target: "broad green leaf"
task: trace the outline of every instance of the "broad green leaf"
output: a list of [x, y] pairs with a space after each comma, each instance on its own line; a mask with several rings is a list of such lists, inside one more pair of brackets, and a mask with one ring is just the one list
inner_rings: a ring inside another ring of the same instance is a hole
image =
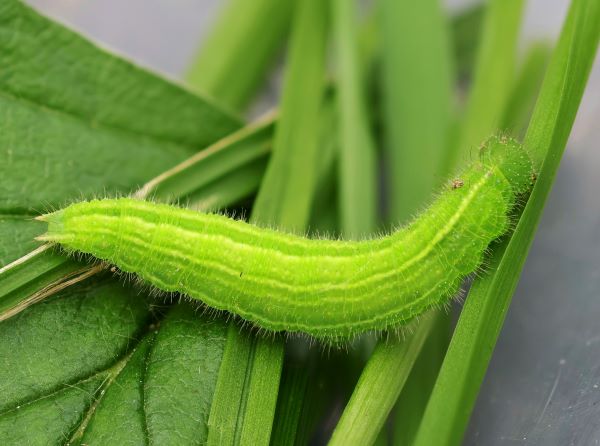
[[103, 389], [102, 399], [96, 399], [95, 406], [92, 411], [88, 410], [86, 416], [72, 436], [71, 441], [87, 444], [106, 444], [137, 445], [146, 443], [144, 407], [142, 388], [140, 384], [144, 381], [145, 362], [155, 336], [151, 334], [142, 339], [129, 356], [124, 358], [121, 370], [114, 376], [107, 389]]
[[[311, 206], [318, 179], [319, 151], [319, 113], [324, 92], [325, 56], [327, 28], [326, 3], [319, 0], [308, 0], [299, 3], [295, 14], [286, 70], [280, 116], [275, 132], [272, 155], [254, 205], [251, 220], [292, 230], [304, 231], [309, 220]], [[229, 329], [227, 343], [210, 417], [210, 425], [217, 427], [209, 432], [209, 444], [269, 444], [276, 405], [283, 360], [283, 343], [281, 339], [268, 339], [252, 336], [233, 325]]]
[[71, 199], [130, 190], [240, 126], [240, 122], [207, 101], [101, 50], [69, 30], [39, 15], [17, 0], [4, 0], [0, 6], [0, 62], [3, 68], [0, 77], [0, 163], [2, 171], [3, 192], [0, 196], [0, 213], [38, 213]]
[[[49, 300], [28, 308], [0, 324], [5, 348], [0, 353], [3, 373], [0, 425], [4, 431], [0, 437], [21, 444], [41, 444], [113, 439], [118, 443], [134, 442], [141, 437], [147, 444], [157, 438], [161, 444], [180, 444], [181, 439], [206, 440], [208, 415], [225, 340], [225, 327], [197, 316], [193, 308], [177, 305], [164, 321], [153, 318], [146, 299], [112, 279], [102, 279], [71, 287]], [[239, 127], [239, 122], [201, 98], [101, 51], [78, 36], [44, 18], [17, 2], [10, 0], [0, 5], [0, 57], [4, 68], [0, 80], [3, 114], [0, 153], [12, 164], [2, 164], [3, 186], [7, 178], [13, 185], [0, 204], [3, 234], [33, 235], [40, 227], [30, 222], [27, 213], [43, 211], [42, 205], [59, 204], [85, 195], [119, 190], [128, 191]], [[3, 305], [20, 294], [19, 303], [42, 298], [54, 281], [57, 290], [97, 271], [44, 249], [18, 260], [0, 273]], [[234, 157], [211, 156], [211, 174], [190, 191], [202, 198], [203, 185], [214, 190], [220, 182], [234, 188], [241, 185], [235, 169], [266, 163], [264, 146], [248, 155], [248, 149], [234, 137], [234, 150], [247, 154], [245, 165]], [[25, 245], [2, 249], [1, 264], [6, 264], [32, 246], [29, 237]], [[113, 417], [117, 406], [124, 415], [118, 430]], [[133, 409], [143, 400], [143, 418]], [[2, 237], [2, 246], [11, 246], [15, 240]], [[29, 165], [22, 160], [28, 153], [35, 155]], [[231, 197], [238, 193], [226, 190], [219, 197]], [[142, 344], [136, 349], [140, 338], [150, 330]]]
[[41, 245], [33, 239], [44, 231], [44, 223], [36, 221], [29, 215], [0, 215], [0, 253], [0, 268], [26, 254]]
[[5, 341], [0, 348], [1, 369], [0, 436], [11, 444], [42, 444], [77, 441], [88, 444], [138, 444], [143, 443], [174, 444], [206, 440], [208, 415], [225, 340], [225, 326], [221, 321], [199, 318], [194, 308], [186, 304], [175, 305], [159, 324], [151, 316], [149, 302], [137, 293], [107, 277], [70, 288], [52, 299], [30, 308], [13, 318], [0, 324], [0, 333]]
[[594, 0], [574, 0], [549, 65], [524, 143], [531, 153], [536, 164], [542, 165], [536, 183], [512, 236], [495, 248], [490, 264], [491, 273], [475, 281], [466, 302], [421, 424], [415, 444], [421, 446], [433, 444], [448, 445], [458, 444], [462, 437], [507, 311], [547, 198], [552, 186], [587, 80], [597, 49], [600, 38], [600, 3]]
[[264, 78], [264, 73], [272, 61], [274, 55], [284, 44], [295, 0], [282, 1], [278, 0], [229, 0], [201, 47], [198, 55], [191, 66], [187, 77], [190, 84], [218, 100], [223, 104], [235, 110], [242, 109], [248, 103], [256, 89]]
[[[112, 365], [127, 353], [145, 327], [150, 315], [147, 301], [131, 293], [116, 282], [104, 280], [65, 291], [55, 298], [35, 306], [13, 318], [0, 324], [0, 335], [3, 340], [0, 346], [0, 437], [10, 444], [46, 444], [54, 439], [68, 440], [91, 403], [95, 391], [106, 377]], [[38, 429], [31, 429], [32, 419], [38, 419]], [[48, 417], [48, 424], [41, 424]], [[14, 443], [7, 439], [15, 439]]]
[[208, 433], [208, 416], [225, 341], [226, 326], [222, 321], [199, 317], [189, 304], [181, 304], [173, 307], [157, 327], [149, 327], [150, 331], [139, 345], [113, 383], [105, 389], [101, 399], [97, 401], [94, 411], [80, 427], [75, 437], [84, 444], [158, 444], [162, 445], [201, 444], [206, 441]]
[[[205, 100], [99, 49], [74, 33], [38, 14], [17, 0], [6, 0], [0, 7], [0, 58], [3, 68], [0, 79], [0, 158], [3, 192], [0, 196], [0, 209], [2, 237], [0, 251], [7, 254], [1, 261], [3, 266], [36, 246], [32, 239], [17, 244], [10, 234], [18, 231], [17, 240], [32, 235], [42, 227], [29, 220], [28, 214], [35, 214], [72, 200], [92, 195], [128, 191], [222, 136], [239, 127], [238, 121]], [[26, 297], [82, 269], [81, 265], [46, 250], [11, 271], [0, 272], [0, 312], [12, 308]]]

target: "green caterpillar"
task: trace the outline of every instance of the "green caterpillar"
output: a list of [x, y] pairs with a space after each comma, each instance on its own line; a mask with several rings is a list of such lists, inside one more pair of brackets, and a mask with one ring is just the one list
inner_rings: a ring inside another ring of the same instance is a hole
[[312, 239], [260, 227], [220, 215], [200, 213], [175, 207], [127, 198], [96, 200], [77, 203], [38, 218], [48, 222], [48, 231], [39, 239], [59, 244], [70, 251], [81, 251], [118, 266], [121, 270], [133, 273], [161, 290], [178, 292], [201, 301], [210, 307], [231, 312], [263, 329], [275, 332], [282, 331], [306, 333], [316, 338], [336, 342], [367, 331], [385, 330], [407, 322], [431, 308], [445, 303], [455, 295], [465, 277], [476, 270], [488, 245], [508, 229], [510, 211], [519, 195], [528, 191], [534, 178], [532, 163], [518, 142], [505, 138], [493, 137], [482, 147], [479, 158], [445, 189], [428, 209], [408, 226], [383, 237], [360, 241]]

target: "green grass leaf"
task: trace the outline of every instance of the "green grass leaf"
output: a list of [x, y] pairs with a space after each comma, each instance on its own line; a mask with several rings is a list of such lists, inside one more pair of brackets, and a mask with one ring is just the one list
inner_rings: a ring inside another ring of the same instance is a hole
[[517, 37], [521, 22], [524, 0], [491, 0], [487, 6], [483, 26], [483, 33], [480, 40], [473, 82], [469, 95], [463, 124], [457, 142], [448, 153], [446, 161], [449, 171], [453, 171], [465, 161], [469, 159], [470, 154], [491, 134], [497, 131], [501, 125], [504, 111], [512, 88], [515, 74]]
[[369, 126], [370, 122], [367, 111], [365, 96], [365, 84], [359, 63], [357, 38], [356, 13], [354, 4], [345, 0], [337, 0], [332, 3], [336, 46], [337, 74], [338, 80], [336, 102], [337, 102], [339, 154], [339, 200], [341, 232], [345, 238], [360, 238], [366, 236], [376, 229], [378, 197], [376, 191], [377, 184], [376, 175], [377, 164], [374, 141]]
[[399, 224], [414, 216], [430, 198], [432, 193], [444, 178], [445, 168], [442, 163], [445, 157], [453, 106], [452, 92], [453, 74], [447, 24], [438, 0], [411, 2], [384, 0], [381, 6], [381, 26], [383, 38], [383, 77], [386, 148], [389, 165], [388, 171], [390, 179], [389, 219], [392, 224]]
[[515, 81], [507, 104], [504, 111], [502, 122], [500, 128], [508, 132], [515, 137], [524, 136], [537, 99], [551, 54], [551, 46], [546, 43], [535, 43], [528, 51], [518, 75]]
[[500, 331], [522, 268], [558, 168], [585, 86], [600, 39], [600, 3], [594, 0], [574, 0], [549, 66], [524, 143], [532, 154], [535, 161], [541, 168], [536, 183], [512, 236], [495, 249], [490, 264], [491, 273], [475, 281], [463, 310], [422, 422], [415, 444], [421, 446], [433, 444], [454, 445], [460, 442]]
[[256, 89], [264, 79], [264, 73], [271, 63], [278, 49], [283, 47], [296, 1], [292, 0], [283, 1], [277, 0], [229, 0], [217, 20], [208, 36], [204, 39], [198, 55], [190, 67], [187, 79], [189, 83], [233, 110], [242, 110], [251, 98]]
[[436, 321], [438, 314], [434, 314], [422, 319], [414, 328], [414, 333], [408, 334], [403, 341], [394, 339], [387, 342], [379, 342], [361, 375], [352, 395], [332, 436], [328, 446], [369, 445], [374, 443], [399, 395], [403, 387], [427, 337]]

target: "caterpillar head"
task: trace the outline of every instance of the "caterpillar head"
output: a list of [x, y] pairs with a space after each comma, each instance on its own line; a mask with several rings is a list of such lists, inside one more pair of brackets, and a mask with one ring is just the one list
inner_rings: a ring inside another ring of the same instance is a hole
[[503, 135], [494, 135], [486, 140], [482, 145], [480, 149], [480, 160], [483, 165], [487, 167], [495, 167], [500, 171], [511, 185], [516, 196], [527, 192], [531, 189], [532, 182], [535, 177], [533, 166], [531, 159], [521, 143], [514, 139]]

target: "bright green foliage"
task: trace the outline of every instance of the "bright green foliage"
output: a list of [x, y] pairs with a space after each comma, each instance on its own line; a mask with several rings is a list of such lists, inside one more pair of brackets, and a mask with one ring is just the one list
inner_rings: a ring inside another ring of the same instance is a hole
[[340, 219], [344, 238], [363, 238], [371, 233], [376, 227], [377, 210], [376, 177], [376, 164], [374, 140], [371, 133], [366, 105], [363, 76], [358, 60], [358, 46], [356, 42], [356, 13], [353, 3], [346, 0], [335, 0], [333, 14], [335, 28], [339, 83], [337, 95], [337, 112], [339, 116], [339, 161]]
[[[72, 288], [54, 299], [40, 304], [1, 324], [0, 334], [3, 341], [0, 345], [0, 356], [2, 363], [0, 370], [0, 437], [6, 440], [21, 438], [23, 444], [46, 444], [52, 441], [52, 434], [67, 440], [75, 430], [93, 399], [94, 390], [99, 389], [115, 360], [126, 354], [131, 345], [135, 345], [136, 340], [149, 318], [147, 302], [117, 284], [105, 281], [91, 283], [86, 287]], [[37, 419], [38, 429], [31, 429], [32, 418]], [[40, 424], [47, 418], [48, 425]], [[83, 392], [77, 391], [82, 383]], [[56, 404], [63, 409], [57, 411]], [[28, 409], [20, 415], [22, 409]]]
[[[166, 322], [156, 327], [145, 298], [112, 280], [94, 281], [64, 291], [52, 299], [28, 309], [31, 297], [44, 294], [48, 285], [56, 282], [56, 290], [67, 285], [81, 271], [89, 268], [46, 249], [0, 272], [0, 320], [19, 311], [23, 312], [0, 325], [3, 340], [0, 414], [1, 438], [9, 444], [55, 444], [99, 436], [123, 445], [141, 438], [149, 442], [146, 427], [165, 444], [179, 444], [178, 437], [200, 439], [206, 435], [207, 420], [224, 343], [224, 327], [219, 336], [210, 335], [210, 325], [187, 306], [181, 307], [188, 322], [178, 328], [188, 341], [181, 343], [170, 312]], [[0, 199], [0, 265], [5, 265], [35, 246], [22, 239], [40, 232], [40, 226], [27, 213], [37, 212], [82, 197], [82, 193], [94, 195], [118, 190], [129, 191], [212, 142], [238, 128], [240, 123], [209, 102], [107, 53], [14, 0], [0, 4], [0, 58], [3, 68], [0, 78], [2, 113], [0, 148], [3, 192]], [[246, 166], [234, 157], [212, 156], [212, 169], [220, 172], [193, 192], [198, 194], [218, 186], [220, 194], [216, 201], [237, 195], [230, 192], [232, 171]], [[159, 331], [158, 338], [146, 355], [136, 342], [148, 330]], [[148, 402], [148, 417], [135, 409], [131, 396]], [[146, 369], [152, 358], [168, 367]], [[246, 151], [225, 141], [223, 150]], [[118, 408], [123, 415], [118, 430], [114, 418]], [[160, 415], [164, 410], [174, 415], [179, 424]], [[111, 387], [118, 380], [119, 384], [135, 383], [135, 387]], [[254, 155], [247, 158], [249, 164], [255, 163]], [[188, 413], [189, 417], [178, 417], [175, 413]], [[178, 379], [186, 369], [185, 381]], [[199, 348], [204, 339], [209, 347]], [[111, 398], [103, 404], [104, 394]]]
[[[0, 77], [0, 162], [2, 168], [2, 192], [0, 196], [0, 264], [5, 265], [37, 246], [23, 238], [39, 231], [40, 226], [31, 220], [29, 215], [60, 206], [75, 199], [120, 191], [128, 192], [157, 174], [239, 127], [239, 121], [205, 100], [102, 50], [60, 25], [39, 15], [17, 0], [7, 0], [0, 3], [0, 62], [3, 68]], [[0, 314], [13, 310], [34, 293], [83, 269], [81, 265], [46, 251], [15, 268], [0, 273]]]
[[0, 215], [0, 245], [0, 267], [2, 267], [37, 247], [40, 244], [34, 240], [34, 237], [42, 233], [45, 227], [40, 223], [27, 216], [10, 214]]
[[515, 137], [522, 137], [524, 136], [539, 93], [551, 53], [551, 47], [545, 43], [536, 43], [528, 52], [513, 86], [511, 94], [504, 110], [501, 128]]
[[486, 8], [485, 17], [483, 24], [483, 33], [480, 39], [473, 83], [470, 91], [463, 125], [461, 129], [457, 144], [449, 151], [446, 163], [451, 170], [461, 165], [477, 148], [481, 141], [490, 134], [504, 129], [499, 128], [502, 123], [503, 114], [509, 98], [515, 74], [517, 37], [521, 22], [524, 0], [491, 0]]
[[0, 196], [0, 210], [32, 213], [63, 205], [66, 199], [118, 191], [128, 191], [207, 145], [239, 127], [240, 123], [208, 102], [186, 91], [99, 49], [70, 31], [37, 14], [17, 0], [5, 0], [0, 6], [0, 60], [3, 67], [0, 80], [0, 154], [2, 158], [4, 191]]
[[412, 367], [435, 321], [439, 314], [435, 312], [423, 318], [415, 328], [415, 332], [402, 341], [392, 340], [378, 344], [362, 373], [346, 409], [337, 425], [328, 446], [368, 445], [374, 443], [401, 391], [408, 377]]
[[[142, 197], [149, 196], [166, 201], [181, 199], [188, 202], [191, 207], [201, 210], [210, 210], [230, 205], [256, 191], [265, 169], [273, 128], [272, 117], [254, 125], [250, 125], [217, 142], [208, 148], [146, 183], [135, 195]], [[89, 267], [59, 255], [47, 249], [0, 270], [0, 320], [28, 305], [32, 295], [40, 295], [37, 290], [60, 287], [66, 280], [73, 280], [75, 275], [81, 277], [89, 273]], [[8, 235], [1, 238], [0, 248], [7, 254], [0, 259], [0, 263], [8, 263], [37, 245], [32, 239], [24, 240], [22, 244], [13, 243], [14, 239], [20, 241], [23, 237], [39, 235], [44, 228], [31, 217], [10, 214], [0, 218], [0, 233]], [[60, 178], [56, 178], [57, 185], [61, 183]]]
[[[0, 326], [3, 339], [0, 355], [3, 359], [0, 411], [0, 432], [3, 439], [20, 438], [22, 443], [31, 444], [52, 442], [52, 434], [68, 440], [72, 437], [88, 444], [102, 443], [137, 444], [149, 440], [161, 444], [180, 444], [191, 439], [206, 439], [208, 417], [225, 339], [225, 327], [222, 322], [200, 318], [189, 305], [180, 305], [173, 308], [158, 328], [148, 324], [151, 320], [147, 302], [131, 291], [112, 281], [93, 282], [86, 287], [73, 288], [51, 300], [29, 309]], [[138, 340], [148, 328], [150, 332], [138, 346]], [[31, 429], [33, 422], [40, 429]]]
[[415, 444], [419, 446], [427, 446], [431, 444], [454, 445], [460, 442], [467, 424], [494, 347], [499, 334], [529, 248], [532, 242], [544, 205], [552, 186], [581, 99], [600, 39], [600, 3], [595, 0], [574, 0], [549, 66], [524, 143], [531, 151], [534, 164], [542, 165], [536, 184], [511, 238], [496, 248], [490, 262], [490, 269], [493, 273], [475, 281], [460, 318], [446, 357], [424, 416]]
[[285, 76], [284, 91], [281, 106], [281, 116], [275, 132], [273, 147], [273, 154], [254, 205], [253, 219], [265, 225], [273, 225], [291, 230], [303, 231], [308, 222], [314, 192], [316, 188], [318, 168], [320, 161], [318, 142], [319, 132], [319, 113], [324, 92], [325, 74], [325, 54], [327, 38], [327, 10], [325, 2], [314, 0], [307, 0], [299, 3], [290, 44], [288, 64]]
[[142, 340], [126, 360], [120, 373], [114, 377], [112, 382], [92, 411], [88, 411], [88, 415], [73, 436], [73, 440], [86, 444], [108, 444], [117, 442], [126, 445], [134, 445], [143, 444], [146, 438], [144, 413], [143, 388], [139, 383], [143, 383], [145, 368], [145, 363], [154, 335], [150, 334]]
[[[137, 198], [182, 202], [199, 211], [218, 209], [248, 198], [262, 186], [253, 221], [303, 234], [326, 231], [354, 237], [369, 233], [375, 223], [370, 129], [377, 144], [382, 135], [443, 141], [449, 162], [435, 160], [419, 141], [408, 144], [408, 160], [394, 167], [420, 198], [415, 200], [404, 186], [390, 193], [409, 196], [392, 211], [411, 215], [429, 199], [433, 182], [443, 180], [450, 168], [474, 157], [477, 143], [499, 129], [520, 134], [532, 107], [547, 57], [543, 49], [533, 50], [515, 79], [515, 49], [523, 0], [495, 0], [454, 21], [456, 63], [448, 57], [444, 18], [436, 1], [386, 3], [366, 12], [368, 26], [354, 39], [352, 2], [332, 1], [334, 34], [327, 37], [327, 1], [231, 0], [208, 37], [188, 80], [196, 90], [208, 92], [226, 107], [241, 111], [261, 82], [275, 52], [284, 43], [291, 18], [295, 35], [288, 54], [280, 124], [272, 117], [239, 130], [241, 123], [213, 104], [101, 50], [15, 0], [3, 0], [0, 6], [0, 161], [2, 181], [0, 205], [0, 334], [5, 341], [0, 348], [0, 439], [9, 444], [189, 444], [306, 444], [310, 435], [305, 426], [307, 417], [321, 417], [313, 401], [322, 406], [348, 399], [351, 382], [342, 395], [310, 377], [312, 366], [329, 367], [322, 358], [294, 359], [295, 369], [279, 383], [283, 359], [283, 338], [266, 339], [215, 318], [204, 318], [188, 305], [158, 306], [107, 277], [74, 287], [73, 283], [102, 271], [43, 248], [21, 257], [37, 246], [33, 239], [45, 226], [30, 217], [93, 195], [137, 192]], [[493, 256], [485, 262], [492, 274], [476, 278], [419, 434], [418, 444], [454, 444], [460, 441], [564, 147], [598, 41], [600, 6], [595, 0], [575, 0], [525, 142], [540, 176], [512, 239], [493, 245]], [[374, 440], [402, 386], [401, 401], [416, 410], [398, 411], [394, 419], [395, 442], [410, 440], [431, 386], [415, 378], [441, 354], [420, 346], [425, 335], [444, 325], [420, 324], [405, 340], [379, 344], [364, 371], [336, 431], [335, 439], [363, 444]], [[471, 78], [472, 53], [480, 40], [474, 88], [469, 97], [465, 126], [447, 112], [451, 110], [453, 64], [461, 80]], [[322, 99], [328, 42], [337, 64], [324, 105]], [[408, 112], [404, 119], [389, 113], [392, 98], [397, 110]], [[441, 105], [430, 114], [421, 112], [424, 102]], [[328, 415], [318, 431], [328, 433], [333, 421]], [[376, 115], [381, 99], [389, 105], [383, 118]], [[473, 36], [483, 15], [483, 40]], [[274, 130], [278, 135], [266, 177]], [[407, 376], [420, 349], [422, 355], [407, 382]], [[340, 369], [353, 376], [346, 358]], [[383, 429], [376, 442], [385, 445], [386, 433]], [[367, 81], [368, 102], [361, 97]], [[383, 83], [377, 75], [383, 61]], [[269, 440], [274, 421], [276, 437]], [[292, 342], [288, 353], [297, 354]]]
[[190, 84], [234, 110], [242, 109], [248, 102], [263, 79], [267, 67], [272, 61], [274, 54], [283, 46], [296, 0], [229, 0], [219, 18], [203, 43], [198, 56], [194, 60], [187, 77]]
[[[438, 185], [445, 178], [446, 170], [442, 163], [445, 157], [452, 109], [452, 89], [453, 69], [450, 58], [447, 24], [438, 0], [405, 1], [383, 0], [381, 11], [381, 25], [383, 40], [383, 78], [386, 133], [386, 150], [389, 163], [388, 171], [390, 178], [389, 220], [394, 224], [402, 223], [420, 211]], [[481, 136], [480, 141], [484, 140], [490, 134]]]

